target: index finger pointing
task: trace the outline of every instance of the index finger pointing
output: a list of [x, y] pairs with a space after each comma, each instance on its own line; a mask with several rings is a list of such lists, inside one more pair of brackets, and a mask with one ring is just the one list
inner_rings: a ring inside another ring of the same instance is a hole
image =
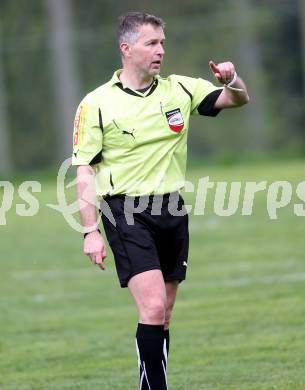
[[218, 72], [219, 72], [219, 71], [216, 64], [211, 60], [209, 61], [209, 65], [211, 69], [213, 72], [213, 73]]
[[104, 246], [102, 253], [102, 259], [103, 261], [106, 257], [107, 256], [105, 247]]
[[106, 267], [105, 266], [103, 261], [102, 261], [99, 263], [96, 264], [100, 267], [101, 270], [105, 270]]
[[221, 78], [221, 74], [217, 66], [213, 61], [209, 61], [209, 65], [211, 70], [216, 78], [219, 79]]
[[93, 263], [98, 264], [100, 264], [101, 263], [103, 259], [102, 254], [101, 252], [94, 252], [96, 253], [92, 253], [91, 252], [90, 257]]
[[105, 257], [103, 257], [101, 253], [97, 253], [93, 255], [92, 254], [91, 258], [94, 264], [98, 265], [102, 270], [106, 270], [104, 269], [106, 268], [103, 261]]

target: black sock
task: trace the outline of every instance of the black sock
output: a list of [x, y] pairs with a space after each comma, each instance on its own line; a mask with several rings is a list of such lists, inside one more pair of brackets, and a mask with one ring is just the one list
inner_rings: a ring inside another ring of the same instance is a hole
[[164, 346], [165, 344], [164, 325], [148, 325], [139, 323], [138, 326], [136, 336], [136, 341], [138, 357], [138, 362], [140, 370], [140, 390], [167, 390], [166, 365], [167, 357], [164, 356]]

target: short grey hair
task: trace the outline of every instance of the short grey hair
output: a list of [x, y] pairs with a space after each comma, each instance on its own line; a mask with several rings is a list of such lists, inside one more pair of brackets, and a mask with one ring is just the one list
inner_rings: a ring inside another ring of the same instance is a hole
[[150, 24], [156, 27], [161, 27], [163, 30], [165, 27], [165, 22], [160, 18], [150, 14], [142, 12], [129, 12], [119, 17], [118, 36], [119, 45], [124, 42], [131, 44], [136, 42], [138, 38], [139, 34], [138, 30], [140, 26]]

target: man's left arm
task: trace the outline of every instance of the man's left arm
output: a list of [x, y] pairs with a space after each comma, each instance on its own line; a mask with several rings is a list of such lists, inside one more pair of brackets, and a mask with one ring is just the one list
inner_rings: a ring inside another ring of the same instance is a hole
[[214, 109], [219, 109], [237, 107], [241, 106], [249, 102], [249, 97], [246, 86], [240, 77], [238, 77], [233, 63], [229, 62], [220, 63], [216, 65], [213, 61], [209, 61], [209, 65], [216, 78], [220, 83], [224, 84], [223, 90], [217, 99], [214, 105]]

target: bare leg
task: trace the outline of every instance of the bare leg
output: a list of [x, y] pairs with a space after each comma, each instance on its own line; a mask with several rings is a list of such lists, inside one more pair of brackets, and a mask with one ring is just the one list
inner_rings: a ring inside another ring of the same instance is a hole
[[165, 348], [165, 335], [164, 326], [167, 298], [165, 285], [162, 274], [160, 270], [151, 270], [136, 275], [130, 279], [128, 286], [137, 306], [139, 314], [139, 321], [136, 336], [136, 343], [138, 358], [138, 364], [140, 371], [140, 382], [139, 386], [140, 390], [167, 390], [167, 378], [166, 374], [167, 356]]
[[163, 276], [160, 270], [151, 270], [138, 274], [131, 278], [128, 284], [128, 287], [134, 299], [138, 309], [139, 315], [139, 322], [143, 324], [160, 325], [164, 325], [167, 300], [167, 294], [164, 281]]
[[169, 325], [172, 313], [176, 298], [177, 290], [178, 290], [179, 282], [177, 281], [171, 281], [165, 283], [167, 299], [166, 304], [165, 321], [164, 325], [164, 329], [167, 330], [169, 327]]

